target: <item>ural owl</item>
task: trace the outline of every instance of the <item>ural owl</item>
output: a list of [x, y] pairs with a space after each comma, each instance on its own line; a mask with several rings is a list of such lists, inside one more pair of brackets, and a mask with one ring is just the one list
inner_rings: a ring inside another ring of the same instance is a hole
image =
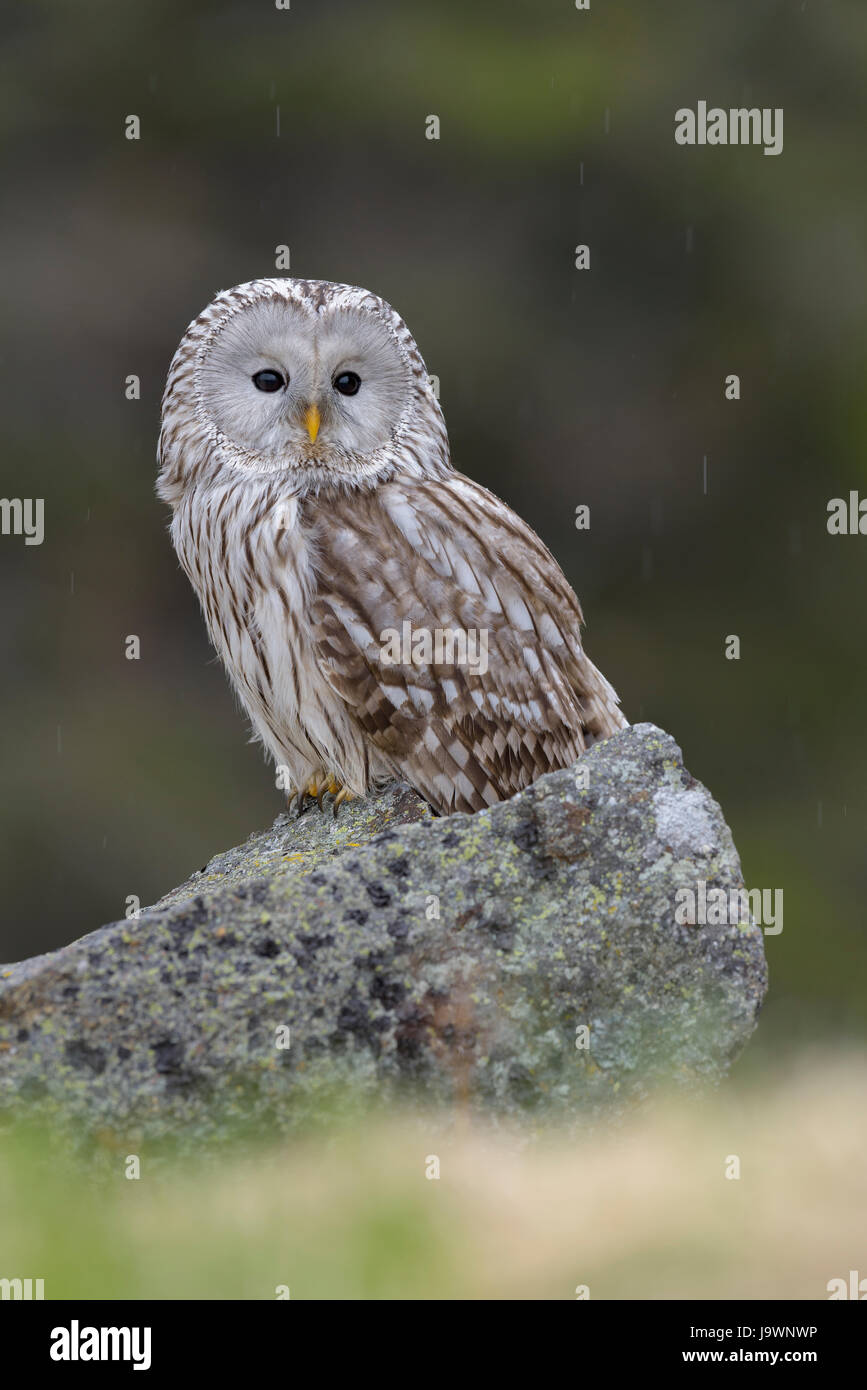
[[191, 323], [173, 359], [163, 399], [158, 494], [173, 507], [172, 538], [178, 557], [199, 597], [211, 636], [258, 736], [301, 802], [328, 789], [340, 800], [395, 776], [408, 780], [438, 813], [472, 812], [513, 795], [544, 772], [570, 765], [591, 742], [625, 726], [615, 692], [581, 649], [579, 603], [553, 557], [529, 526], [492, 493], [452, 469], [444, 419], [419, 351], [403, 320], [381, 298], [358, 287], [272, 277], [224, 291]]

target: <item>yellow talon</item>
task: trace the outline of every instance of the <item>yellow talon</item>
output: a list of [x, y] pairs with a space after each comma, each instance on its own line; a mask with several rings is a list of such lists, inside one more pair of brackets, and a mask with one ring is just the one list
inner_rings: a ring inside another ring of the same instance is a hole
[[334, 799], [332, 810], [335, 817], [340, 806], [346, 801], [354, 799], [354, 795], [341, 785], [332, 774], [320, 782], [316, 777], [311, 778], [302, 791], [291, 790], [287, 796], [287, 808], [291, 815], [293, 807], [297, 800], [297, 815], [301, 814], [305, 808], [305, 804], [308, 799], [315, 799], [322, 812], [324, 796], [331, 795]]
[[287, 796], [287, 809], [291, 816], [294, 805], [296, 817], [303, 813], [308, 799], [319, 798], [321, 794], [317, 778], [311, 778], [305, 786], [300, 790], [291, 789]]
[[326, 794], [335, 796], [340, 792], [340, 785], [332, 775], [329, 775], [320, 788], [316, 797], [321, 812], [323, 800]]

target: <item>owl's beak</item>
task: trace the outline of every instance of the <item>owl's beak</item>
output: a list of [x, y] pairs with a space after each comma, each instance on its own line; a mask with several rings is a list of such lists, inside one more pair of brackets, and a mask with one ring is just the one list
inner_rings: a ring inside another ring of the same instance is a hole
[[303, 416], [303, 421], [310, 439], [311, 443], [315, 442], [320, 428], [321, 420], [320, 412], [318, 408], [315, 404], [311, 404], [306, 409]]

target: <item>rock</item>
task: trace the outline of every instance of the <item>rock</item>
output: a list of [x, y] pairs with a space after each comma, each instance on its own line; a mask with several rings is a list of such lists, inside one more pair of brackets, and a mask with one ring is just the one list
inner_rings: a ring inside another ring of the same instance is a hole
[[313, 807], [296, 821], [280, 814], [272, 827], [216, 859], [137, 918], [108, 925], [51, 954], [0, 970], [0, 1110], [65, 1120], [76, 1135], [109, 1135], [120, 1147], [173, 1135], [217, 1136], [241, 1123], [285, 1129], [308, 1121], [343, 1096], [360, 1106], [407, 1097], [461, 1104], [513, 1119], [576, 1121], [635, 1103], [661, 1082], [690, 1086], [718, 1082], [754, 1028], [767, 981], [761, 928], [750, 922], [724, 926], [680, 925], [674, 920], [678, 889], [742, 887], [739, 860], [720, 808], [685, 769], [672, 737], [643, 723], [594, 746], [575, 767], [548, 775], [514, 798], [481, 813], [437, 819], [405, 783], [343, 808], [337, 821]]

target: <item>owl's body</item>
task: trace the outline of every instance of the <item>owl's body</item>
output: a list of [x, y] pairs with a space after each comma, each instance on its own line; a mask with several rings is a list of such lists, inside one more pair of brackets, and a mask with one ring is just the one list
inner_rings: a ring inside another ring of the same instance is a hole
[[555, 561], [532, 530], [492, 494], [451, 469], [444, 422], [420, 355], [403, 322], [383, 301], [363, 290], [320, 282], [264, 279], [224, 293], [191, 325], [173, 361], [164, 399], [159, 492], [174, 508], [171, 539], [202, 604], [209, 632], [261, 741], [295, 790], [331, 781], [355, 795], [392, 776], [405, 777], [439, 812], [473, 811], [512, 795], [544, 772], [572, 764], [589, 743], [625, 725], [614, 691], [582, 651], [580, 606]]

